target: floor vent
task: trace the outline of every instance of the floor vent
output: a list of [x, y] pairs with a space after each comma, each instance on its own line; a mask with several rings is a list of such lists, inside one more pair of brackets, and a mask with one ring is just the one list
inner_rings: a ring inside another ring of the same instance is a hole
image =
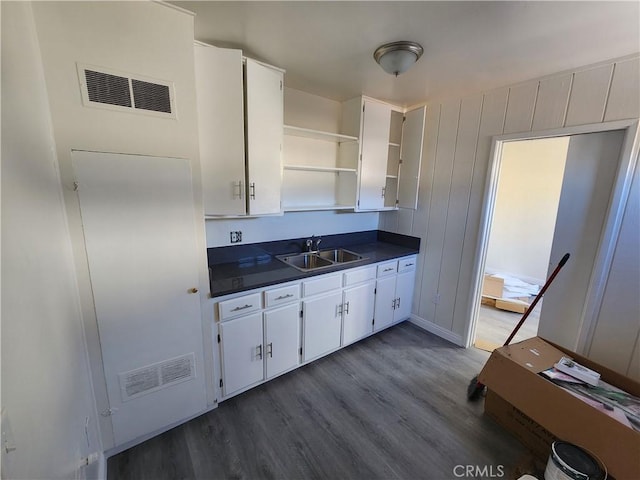
[[101, 67], [90, 66], [78, 64], [78, 71], [83, 101], [84, 106], [103, 108], [147, 114], [172, 118], [176, 118], [175, 111], [173, 88], [172, 82], [146, 78], [138, 75], [123, 73]]
[[163, 388], [192, 379], [196, 377], [195, 366], [195, 357], [194, 353], [185, 355], [146, 366], [126, 372], [118, 374], [120, 385], [122, 401], [127, 401], [145, 394], [157, 391]]

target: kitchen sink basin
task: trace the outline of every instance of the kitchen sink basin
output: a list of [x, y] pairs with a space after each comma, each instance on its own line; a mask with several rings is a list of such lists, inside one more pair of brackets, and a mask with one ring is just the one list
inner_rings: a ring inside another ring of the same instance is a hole
[[330, 267], [336, 265], [359, 261], [365, 259], [365, 257], [350, 251], [342, 249], [334, 249], [317, 252], [308, 252], [296, 254], [279, 255], [275, 257], [284, 263], [304, 272]]
[[360, 255], [355, 253], [344, 249], [334, 249], [332, 250], [327, 250], [318, 252], [318, 254], [321, 258], [330, 260], [335, 263], [345, 263], [360, 260], [364, 258]]

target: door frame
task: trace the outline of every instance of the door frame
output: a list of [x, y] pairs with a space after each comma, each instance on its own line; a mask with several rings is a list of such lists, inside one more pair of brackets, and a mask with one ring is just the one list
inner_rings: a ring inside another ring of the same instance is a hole
[[617, 171], [587, 293], [587, 302], [584, 306], [581, 316], [579, 335], [574, 344], [567, 346], [578, 353], [586, 353], [591, 343], [597, 318], [600, 310], [608, 277], [631, 187], [633, 176], [638, 162], [640, 135], [640, 119], [635, 119], [560, 128], [535, 132], [528, 132], [493, 136], [485, 186], [474, 265], [468, 303], [468, 318], [463, 339], [465, 348], [469, 348], [474, 342], [480, 306], [483, 276], [488, 248], [489, 237], [494, 213], [502, 155], [503, 145], [508, 142], [549, 138], [621, 130], [625, 132]]

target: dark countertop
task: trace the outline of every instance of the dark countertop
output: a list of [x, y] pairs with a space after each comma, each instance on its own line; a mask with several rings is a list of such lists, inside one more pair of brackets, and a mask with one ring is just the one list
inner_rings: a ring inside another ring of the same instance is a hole
[[344, 248], [366, 257], [356, 262], [323, 268], [310, 272], [302, 272], [277, 259], [276, 255], [302, 252], [305, 238], [226, 247], [208, 248], [208, 256], [211, 296], [216, 297], [276, 284], [371, 264], [418, 253], [420, 242], [419, 238], [374, 230], [370, 231], [324, 236], [320, 245], [320, 250], [336, 248]]

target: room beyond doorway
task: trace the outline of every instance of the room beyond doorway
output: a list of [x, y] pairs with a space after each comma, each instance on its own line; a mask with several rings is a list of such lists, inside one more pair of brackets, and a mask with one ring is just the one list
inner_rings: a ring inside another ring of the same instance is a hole
[[[570, 137], [559, 137], [509, 142], [503, 146], [493, 217], [490, 223], [490, 228], [481, 304], [479, 308], [475, 342], [477, 347], [490, 350], [503, 344], [545, 281], [548, 268]], [[541, 306], [540, 302], [513, 341], [519, 341], [537, 334]]]

